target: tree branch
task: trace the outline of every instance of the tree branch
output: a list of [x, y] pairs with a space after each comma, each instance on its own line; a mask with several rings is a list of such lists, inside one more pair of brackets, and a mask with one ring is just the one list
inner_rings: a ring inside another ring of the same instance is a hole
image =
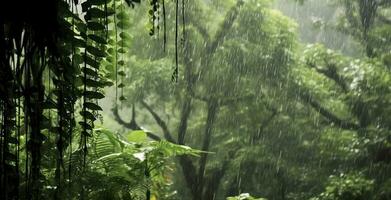
[[[119, 114], [118, 108], [116, 105], [112, 110], [114, 116], [114, 120], [118, 123], [126, 128], [133, 130], [141, 130], [145, 132], [149, 138], [154, 139], [152, 140], [160, 141], [161, 139], [159, 136], [154, 133], [151, 132], [144, 129], [137, 124], [135, 120], [135, 115], [133, 114], [132, 120], [129, 123], [124, 121]], [[134, 107], [132, 112], [134, 113]]]
[[303, 92], [300, 93], [300, 98], [305, 102], [310, 104], [314, 109], [329, 121], [333, 123], [343, 129], [356, 130], [360, 129], [360, 127], [358, 124], [341, 119], [333, 113], [325, 108], [318, 102], [313, 99], [310, 95]]
[[328, 64], [326, 60], [325, 61], [327, 65], [327, 69], [322, 69], [318, 67], [313, 63], [307, 63], [310, 67], [315, 69], [318, 72], [324, 75], [328, 78], [334, 81], [337, 85], [341, 87], [344, 92], [347, 93], [349, 90], [349, 88], [342, 76], [339, 74], [338, 73], [335, 65], [333, 64]]
[[145, 101], [141, 101], [141, 103], [150, 113], [153, 117], [157, 124], [159, 125], [163, 132], [165, 139], [170, 142], [175, 143], [176, 143], [171, 135], [169, 131], [166, 123], [160, 117]]
[[273, 109], [271, 115], [265, 120], [261, 123], [258, 129], [257, 134], [253, 136], [252, 140], [250, 142], [253, 144], [255, 144], [255, 142], [259, 141], [259, 140], [265, 129], [272, 121], [278, 113], [276, 109]]
[[214, 169], [210, 174], [207, 179], [207, 186], [204, 188], [206, 189], [203, 194], [203, 198], [201, 199], [214, 199], [215, 192], [217, 191], [221, 183], [222, 178], [224, 177], [225, 173], [228, 168], [229, 164], [229, 160], [227, 158], [223, 163], [221, 168], [217, 169]]
[[[209, 151], [209, 147], [211, 142], [212, 131], [213, 127], [217, 114], [219, 106], [217, 100], [211, 100], [208, 104], [208, 110], [205, 128], [204, 138], [203, 140], [202, 151]], [[204, 185], [204, 177], [206, 165], [208, 155], [209, 154], [205, 153], [203, 154], [202, 154], [200, 159], [199, 162], [199, 168], [198, 172], [197, 183], [200, 187]], [[199, 189], [198, 193], [202, 193], [202, 188], [199, 188]]]
[[233, 24], [236, 19], [238, 15], [239, 9], [244, 3], [243, 0], [238, 0], [236, 5], [231, 8], [227, 13], [221, 26], [216, 34], [216, 35], [213, 41], [211, 41], [206, 49], [206, 55], [213, 55], [217, 48], [223, 41], [226, 35], [229, 31], [233, 25]]

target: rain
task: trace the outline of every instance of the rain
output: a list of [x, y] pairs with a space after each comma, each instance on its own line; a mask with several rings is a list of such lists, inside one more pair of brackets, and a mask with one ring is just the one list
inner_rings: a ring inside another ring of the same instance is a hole
[[27, 199], [156, 200], [391, 200], [391, 0], [101, 0], [44, 0], [49, 9], [18, 0], [8, 1], [10, 5], [0, 9], [0, 129], [0, 199], [9, 200]]

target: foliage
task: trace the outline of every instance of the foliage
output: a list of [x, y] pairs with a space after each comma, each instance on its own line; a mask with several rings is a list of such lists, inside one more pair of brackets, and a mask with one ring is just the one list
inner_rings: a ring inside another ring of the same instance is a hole
[[243, 193], [243, 194], [238, 195], [240, 196], [232, 197], [228, 197], [227, 200], [267, 200], [263, 198], [255, 198], [251, 196], [247, 193]]
[[[77, 158], [84, 170], [87, 164], [88, 142], [93, 136], [94, 122], [101, 117], [99, 113], [102, 109], [97, 101], [104, 98], [103, 88], [113, 85], [110, 70], [101, 64], [106, 62], [109, 44], [118, 43], [116, 34], [113, 38], [111, 31], [129, 26], [123, 16], [122, 10], [129, 10], [128, 6], [133, 6], [141, 0], [86, 0], [80, 1], [46, 0], [39, 3], [28, 1], [7, 1], [1, 9], [0, 19], [1, 24], [0, 35], [1, 44], [0, 91], [1, 116], [0, 125], [1, 132], [0, 149], [0, 171], [1, 175], [0, 188], [2, 199], [16, 199], [20, 196], [30, 199], [40, 199], [47, 194], [47, 190], [55, 190], [51, 198], [60, 199], [72, 173], [64, 168], [64, 159], [66, 154], [70, 154], [75, 147], [82, 156]], [[150, 5], [153, 12], [151, 18], [153, 28], [158, 15], [157, 9], [161, 2], [156, 1]], [[50, 168], [55, 167], [54, 177], [44, 173]], [[85, 194], [85, 186], [82, 186], [77, 196]], [[44, 185], [55, 183], [51, 188], [45, 188]], [[68, 170], [72, 169], [73, 162], [69, 162]], [[122, 53], [126, 50], [116, 49], [116, 53]], [[121, 20], [117, 23], [113, 23], [117, 18]], [[116, 76], [125, 72], [116, 72]], [[121, 13], [116, 9], [121, 8]]]
[[362, 200], [367, 199], [372, 196], [373, 185], [373, 181], [364, 178], [358, 173], [353, 174], [341, 174], [338, 176], [330, 176], [329, 182], [326, 187], [326, 191], [320, 194], [318, 198], [313, 198], [311, 199], [318, 200], [316, 199], [323, 200]]
[[[391, 109], [390, 4], [388, 0], [279, 0], [276, 5], [270, 0], [178, 0], [174, 1], [154, 0], [145, 1], [135, 0], [44, 0], [39, 4], [17, 0], [0, 9], [0, 199], [191, 199], [195, 200], [228, 199], [256, 199], [249, 194], [275, 200], [330, 199], [383, 200], [390, 199], [391, 167]], [[296, 11], [287, 17], [275, 7]], [[107, 101], [113, 104], [110, 116]], [[112, 127], [116, 132], [103, 127]]]

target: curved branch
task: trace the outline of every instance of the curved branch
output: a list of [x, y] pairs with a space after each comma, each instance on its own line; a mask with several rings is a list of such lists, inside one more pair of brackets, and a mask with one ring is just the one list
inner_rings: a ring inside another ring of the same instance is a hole
[[[133, 130], [141, 130], [145, 132], [149, 138], [154, 139], [152, 140], [160, 141], [161, 139], [159, 136], [154, 133], [151, 132], [144, 129], [137, 124], [135, 120], [135, 117], [132, 118], [131, 122], [128, 122], [130, 123], [124, 121], [119, 114], [118, 108], [117, 106], [112, 109], [112, 111], [114, 116], [114, 120], [118, 123], [126, 128]], [[132, 114], [134, 117], [134, 108], [132, 109], [133, 114]]]
[[333, 123], [343, 129], [356, 130], [360, 129], [361, 128], [358, 124], [345, 120], [341, 119], [333, 113], [327, 109], [323, 107], [320, 103], [314, 100], [310, 95], [303, 92], [300, 93], [300, 98], [305, 102], [310, 104], [314, 109], [329, 121]]
[[174, 143], [176, 143], [170, 133], [168, 129], [167, 125], [159, 116], [145, 101], [141, 101], [141, 104], [148, 110], [162, 130], [165, 138], [168, 141]]

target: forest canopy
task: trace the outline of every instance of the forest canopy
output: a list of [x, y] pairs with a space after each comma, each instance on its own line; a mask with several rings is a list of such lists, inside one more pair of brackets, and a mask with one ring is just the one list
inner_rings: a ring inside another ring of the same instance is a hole
[[147, 0], [44, 0], [39, 2], [15, 0], [3, 2], [0, 11], [0, 199], [20, 199], [223, 200], [391, 200], [391, 21], [391, 0], [385, 0]]

